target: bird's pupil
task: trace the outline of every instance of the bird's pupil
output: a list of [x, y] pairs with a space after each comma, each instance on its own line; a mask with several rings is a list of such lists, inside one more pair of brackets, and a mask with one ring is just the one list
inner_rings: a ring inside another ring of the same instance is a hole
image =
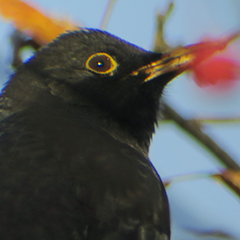
[[102, 61], [98, 61], [97, 64], [98, 67], [104, 67], [104, 62]]

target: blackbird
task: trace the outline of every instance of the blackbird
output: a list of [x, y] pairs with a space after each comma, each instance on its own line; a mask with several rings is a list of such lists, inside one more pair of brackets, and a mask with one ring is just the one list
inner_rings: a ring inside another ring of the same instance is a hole
[[191, 47], [165, 54], [146, 51], [103, 31], [92, 29], [82, 29], [64, 34], [39, 51], [29, 60], [18, 68], [1, 93], [0, 137], [0, 240], [170, 240], [170, 222], [168, 201], [164, 187], [159, 176], [148, 158], [149, 145], [156, 124], [160, 98], [165, 85], [171, 80], [189, 67], [193, 60], [189, 55], [193, 50]]

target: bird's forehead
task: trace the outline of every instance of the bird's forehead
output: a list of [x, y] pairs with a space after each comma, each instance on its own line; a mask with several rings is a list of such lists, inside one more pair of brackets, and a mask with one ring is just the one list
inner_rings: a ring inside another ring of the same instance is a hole
[[93, 29], [81, 29], [81, 30], [70, 33], [66, 35], [66, 40], [68, 40], [67, 38], [71, 35], [72, 39], [70, 44], [72, 44], [76, 43], [78, 48], [85, 52], [91, 53], [100, 52], [106, 52], [110, 54], [121, 55], [139, 55], [145, 52], [147, 52], [146, 51], [140, 48], [109, 33], [104, 31]]

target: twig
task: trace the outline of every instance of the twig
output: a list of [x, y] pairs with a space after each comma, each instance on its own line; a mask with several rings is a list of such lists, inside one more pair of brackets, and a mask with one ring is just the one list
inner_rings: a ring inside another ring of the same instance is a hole
[[114, 8], [115, 3], [116, 5], [117, 0], [109, 0], [108, 4], [103, 17], [102, 21], [100, 25], [100, 29], [105, 30], [106, 30], [110, 19], [112, 13]]
[[163, 179], [163, 182], [166, 187], [168, 187], [174, 183], [177, 183], [189, 181], [201, 179], [211, 178], [214, 175], [211, 173], [191, 173], [193, 174], [188, 174], [175, 176], [165, 179]]
[[168, 18], [173, 10], [174, 4], [171, 2], [168, 6], [168, 8], [166, 14], [161, 14], [160, 12], [157, 16], [157, 29], [155, 37], [154, 45], [154, 49], [152, 49], [156, 52], [163, 52], [170, 51], [171, 49], [165, 41], [164, 36], [164, 30], [165, 22]]
[[[234, 123], [240, 124], [240, 117], [238, 116], [234, 117], [235, 116], [231, 117], [222, 117], [216, 118], [218, 117], [214, 118], [203, 118], [189, 119], [189, 121], [193, 121], [192, 120], [196, 121], [200, 123], [206, 123], [223, 124], [227, 123], [230, 124], [236, 124]], [[172, 121], [173, 120], [166, 117], [168, 116], [163, 116], [162, 120], [161, 118], [161, 123], [168, 122], [168, 121]]]

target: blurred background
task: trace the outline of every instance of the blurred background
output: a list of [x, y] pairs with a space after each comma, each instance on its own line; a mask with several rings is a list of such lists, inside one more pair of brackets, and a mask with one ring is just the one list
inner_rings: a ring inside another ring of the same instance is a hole
[[[172, 120], [164, 120], [160, 122], [152, 141], [150, 152], [150, 158], [163, 180], [173, 182], [167, 188], [170, 203], [172, 218], [172, 240], [192, 240], [207, 239], [211, 240], [224, 239], [240, 239], [240, 198], [220, 182], [205, 175], [218, 173], [225, 168], [214, 156], [188, 134], [180, 128]], [[207, 134], [240, 165], [240, 81], [224, 85], [220, 84], [198, 87], [191, 72], [178, 77], [167, 86], [164, 93], [164, 101], [187, 120], [198, 119], [202, 125], [202, 131]], [[174, 6], [164, 25], [164, 37], [167, 44], [172, 48], [182, 45], [197, 43], [204, 39], [218, 39], [231, 34], [240, 30], [240, 0], [176, 0], [172, 2]], [[170, 1], [164, 0], [117, 0], [111, 13], [111, 17], [106, 30], [115, 35], [148, 50], [153, 50], [157, 26], [157, 14], [166, 14]], [[46, 13], [61, 19], [69, 19], [77, 25], [92, 28], [100, 28], [109, 0], [91, 0], [87, 1], [81, 0], [27, 0], [26, 2]], [[9, 39], [14, 30], [10, 22], [1, 18], [0, 25], [0, 79], [1, 89], [13, 71], [11, 67], [12, 55], [12, 47]], [[240, 62], [240, 38], [229, 45], [226, 55]], [[28, 50], [25, 57], [31, 55]], [[183, 182], [184, 177], [188, 180]]]

